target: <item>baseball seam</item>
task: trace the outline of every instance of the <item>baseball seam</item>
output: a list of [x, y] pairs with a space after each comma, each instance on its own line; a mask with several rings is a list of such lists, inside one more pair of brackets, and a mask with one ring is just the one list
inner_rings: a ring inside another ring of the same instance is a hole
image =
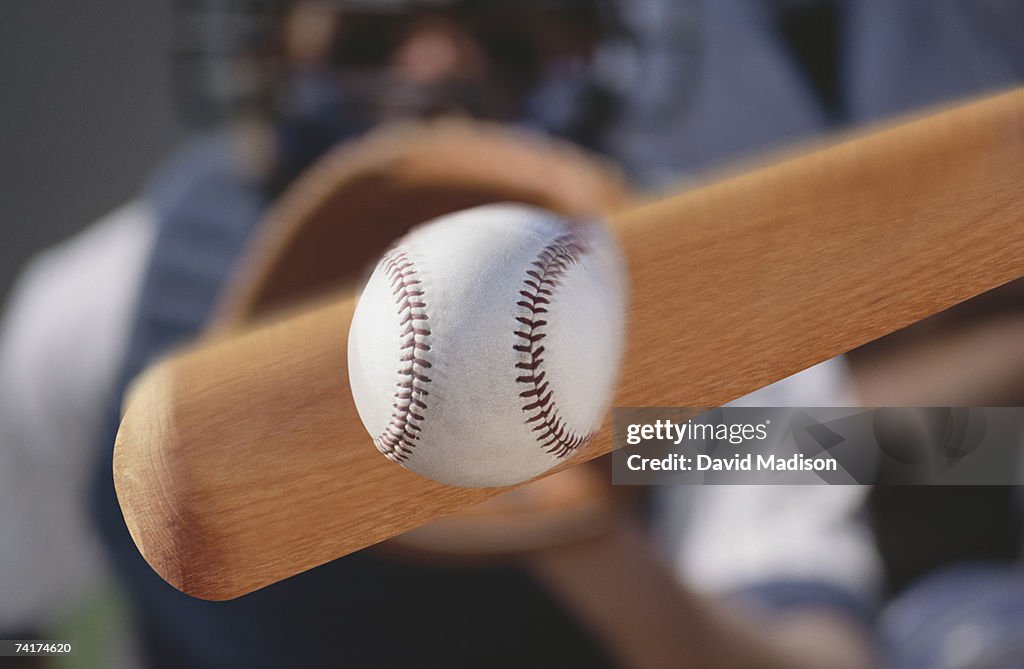
[[432, 379], [424, 373], [432, 364], [423, 356], [431, 350], [430, 339], [431, 333], [422, 284], [413, 262], [404, 249], [396, 248], [386, 253], [382, 260], [383, 269], [391, 285], [402, 330], [402, 336], [399, 376], [394, 395], [393, 411], [387, 426], [374, 442], [379, 451], [394, 462], [401, 462], [409, 458], [416, 444], [427, 407], [426, 398], [429, 394], [426, 387]]
[[558, 237], [542, 249], [526, 270], [519, 296], [524, 298], [516, 303], [529, 314], [517, 316], [516, 320], [523, 328], [514, 330], [514, 335], [522, 341], [512, 347], [524, 357], [514, 367], [522, 372], [515, 380], [527, 388], [518, 394], [524, 401], [522, 411], [527, 414], [525, 422], [535, 434], [535, 438], [547, 452], [561, 458], [570, 454], [590, 438], [591, 434], [580, 434], [570, 428], [560, 413], [548, 381], [544, 361], [545, 347], [540, 343], [548, 336], [544, 329], [548, 324], [545, 318], [555, 292], [563, 277], [570, 267], [580, 262], [580, 256], [588, 251], [575, 234], [569, 233]]

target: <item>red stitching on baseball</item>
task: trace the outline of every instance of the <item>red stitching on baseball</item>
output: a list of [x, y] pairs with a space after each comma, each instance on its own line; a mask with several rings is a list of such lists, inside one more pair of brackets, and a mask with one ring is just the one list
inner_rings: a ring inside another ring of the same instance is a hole
[[512, 349], [524, 355], [514, 368], [525, 371], [515, 380], [527, 387], [519, 394], [525, 401], [522, 410], [527, 414], [526, 423], [531, 426], [537, 440], [547, 452], [561, 458], [570, 454], [590, 438], [592, 434], [581, 435], [570, 428], [560, 414], [546, 378], [543, 355], [546, 348], [539, 343], [547, 336], [544, 329], [548, 322], [544, 318], [555, 290], [569, 267], [579, 263], [580, 256], [588, 250], [574, 234], [570, 233], [558, 237], [545, 247], [526, 270], [522, 289], [518, 294], [524, 298], [516, 303], [529, 313], [515, 318], [524, 327], [513, 332], [522, 342], [514, 345]]
[[425, 399], [429, 394], [425, 386], [432, 380], [424, 373], [432, 364], [421, 355], [431, 349], [429, 342], [430, 331], [423, 290], [412, 261], [404, 250], [392, 249], [385, 254], [381, 261], [384, 271], [390, 282], [398, 309], [403, 340], [400, 350], [404, 352], [399, 359], [402, 365], [398, 372], [400, 378], [396, 385], [392, 415], [383, 433], [373, 440], [377, 449], [388, 458], [397, 462], [405, 461], [412, 452], [419, 435], [427, 406]]

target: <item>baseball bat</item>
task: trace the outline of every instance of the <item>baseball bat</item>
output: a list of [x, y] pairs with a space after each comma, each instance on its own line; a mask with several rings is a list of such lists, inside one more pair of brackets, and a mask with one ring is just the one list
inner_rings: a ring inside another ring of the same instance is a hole
[[[631, 281], [628, 339], [615, 406], [717, 406], [1022, 276], [1024, 272], [1024, 90], [1016, 90], [865, 134], [705, 186], [618, 212], [609, 219], [627, 260]], [[181, 351], [148, 370], [131, 386], [114, 452], [114, 479], [126, 523], [141, 553], [162, 577], [180, 590], [205, 599], [234, 598], [444, 516], [508, 489], [455, 489], [415, 475], [377, 454], [356, 413], [346, 376], [346, 340], [356, 298], [345, 293], [290, 315]], [[613, 448], [608, 419], [603, 429], [566, 467], [605, 454]]]

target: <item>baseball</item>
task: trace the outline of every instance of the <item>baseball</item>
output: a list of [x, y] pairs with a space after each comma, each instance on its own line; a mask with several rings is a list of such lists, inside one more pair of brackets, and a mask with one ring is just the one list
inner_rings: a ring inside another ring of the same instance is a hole
[[382, 257], [361, 295], [352, 322], [348, 345], [349, 376], [356, 408], [377, 449], [386, 457], [419, 474], [450, 485], [465, 487], [505, 486], [528, 480], [572, 456], [600, 427], [612, 397], [623, 344], [625, 301], [624, 269], [613, 237], [602, 222], [568, 221], [549, 211], [516, 203], [483, 206], [448, 215], [415, 228]]

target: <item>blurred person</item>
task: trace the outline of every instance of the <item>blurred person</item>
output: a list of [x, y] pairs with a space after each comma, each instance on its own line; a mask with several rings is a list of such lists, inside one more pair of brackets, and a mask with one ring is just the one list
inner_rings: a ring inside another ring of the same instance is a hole
[[[149, 666], [262, 666], [326, 662], [335, 655], [355, 666], [414, 666], [432, 657], [453, 665], [515, 666], [529, 662], [541, 648], [549, 660], [564, 666], [604, 666], [610, 663], [603, 650], [533, 578], [514, 566], [475, 569], [406, 564], [364, 552], [234, 602], [215, 604], [196, 601], [168, 587], [145, 565], [125, 531], [110, 484], [110, 451], [123, 385], [155, 357], [198, 332], [244, 244], [268, 204], [304, 167], [332, 145], [391, 118], [458, 113], [522, 124], [622, 155], [657, 123], [667, 127], [684, 107], [671, 93], [679, 65], [687, 65], [697, 50], [691, 29], [701, 21], [715, 37], [707, 62], [716, 79], [738, 77], [754, 69], [776, 85], [774, 113], [759, 115], [765, 143], [790, 137], [819, 120], [798, 82], [765, 39], [747, 47], [744, 38], [757, 30], [741, 4], [717, 5], [702, 17], [696, 5], [629, 4], [620, 22], [603, 2], [353, 2], [335, 3], [180, 3], [186, 29], [181, 37], [184, 70], [196, 64], [219, 98], [207, 111], [231, 107], [225, 128], [197, 138], [158, 170], [138, 200], [113, 216], [118, 224], [99, 224], [46, 258], [55, 277], [44, 282], [35, 271], [24, 276], [19, 292], [34, 311], [53, 312], [55, 321], [42, 327], [26, 308], [16, 308], [8, 317], [7, 332], [47, 327], [60, 342], [20, 336], [9, 355], [37, 373], [55, 350], [75, 350], [59, 333], [89, 333], [114, 350], [113, 362], [96, 355], [90, 388], [49, 396], [36, 410], [45, 422], [81, 396], [106, 399], [110, 417], [96, 474], [96, 509], [115, 571], [128, 588]], [[39, 464], [63, 457], [68, 469], [51, 477], [75, 479], [74, 457], [88, 458], [90, 436], [83, 423], [67, 420], [73, 438], [56, 438], [28, 427], [5, 448]], [[699, 142], [717, 107], [732, 108], [727, 100], [763, 93], [732, 86], [707, 97], [693, 126], [677, 136]], [[656, 159], [632, 152], [656, 173], [687, 162], [682, 145]], [[7, 430], [26, 422], [19, 392], [11, 392]], [[259, 66], [255, 49], [278, 45], [277, 66]], [[76, 485], [60, 498], [64, 517], [75, 523]], [[25, 591], [39, 594], [44, 572], [23, 571]], [[11, 479], [9, 493], [28, 499], [25, 488], [38, 478]], [[137, 274], [112, 272], [124, 255], [136, 259]], [[440, 626], [462, 630], [463, 642], [453, 648]], [[90, 282], [75, 259], [101, 270]], [[72, 589], [55, 579], [52, 590], [66, 597]], [[727, 148], [736, 153], [751, 146], [736, 140]], [[22, 525], [38, 537], [52, 529]], [[68, 293], [43, 289], [45, 283], [64, 286]], [[52, 308], [72, 299], [79, 309]], [[402, 629], [401, 644], [390, 639], [393, 629]], [[247, 57], [224, 58], [235, 47]], [[106, 227], [118, 229], [92, 244]], [[98, 299], [110, 305], [106, 312], [94, 308]], [[645, 44], [644, 31], [659, 35]], [[676, 44], [675, 32], [689, 37]]]
[[[640, 183], [656, 184], [768, 145], [822, 131], [842, 107], [806, 83], [816, 66], [780, 39], [779, 22], [819, 8], [819, 3], [622, 2], [616, 30], [609, 30], [590, 3], [555, 3], [558, 7], [592, 7], [568, 21], [570, 39], [562, 41], [567, 24], [534, 18], [533, 28], [522, 25], [522, 6], [503, 12], [486, 3], [407, 3], [343, 2], [329, 12], [322, 3], [299, 3], [287, 16], [281, 36], [287, 72], [268, 102], [262, 87], [232, 91], [247, 109], [272, 104], [271, 124], [248, 113], [229, 130], [198, 139], [160, 169], [134, 210], [134, 231], [91, 249], [79, 239], [53, 255], [55, 268], [78, 252], [100, 266], [126, 254], [143, 258], [145, 267], [109, 295], [119, 306], [102, 325], [86, 312], [94, 299], [78, 296], [84, 312], [59, 324], [66, 332], [91, 328], [116, 350], [119, 336], [101, 330], [131, 319], [124, 362], [101, 366], [94, 379], [109, 379], [110, 420], [101, 443], [96, 507], [118, 574], [128, 582], [151, 666], [266, 666], [297, 663], [347, 663], [356, 666], [418, 666], [427, 658], [443, 658], [446, 665], [514, 666], [535, 661], [538, 647], [561, 666], [603, 666], [609, 663], [597, 640], [589, 637], [542, 587], [516, 568], [459, 569], [395, 563], [363, 552], [230, 603], [202, 603], [175, 592], [148, 569], [126, 534], [111, 488], [109, 451], [116, 425], [116, 405], [126, 382], [169, 346], [193, 336], [202, 327], [221, 285], [268, 202], [303, 168], [334, 143], [389, 118], [459, 112], [530, 125], [603, 150], [618, 158]], [[789, 611], [806, 611], [812, 623], [823, 610], [847, 618], [849, 600], [862, 601], [878, 568], [856, 522], [862, 494], [822, 488], [826, 502], [787, 518], [793, 534], [805, 540], [789, 543], [790, 567], [808, 564], [810, 542], [826, 547], [826, 559], [845, 546], [857, 557], [835, 564], [845, 580], [855, 576], [854, 597], [838, 602], [819, 597], [789, 597]], [[48, 346], [27, 337], [11, 356], [47, 360]], [[765, 537], [780, 525], [765, 516], [749, 527], [735, 524], [732, 535], [748, 529]], [[454, 649], [438, 630], [440, 625], [463, 630], [464, 645]], [[549, 53], [535, 68], [518, 67], [522, 54]], [[813, 373], [819, 378], [843, 377], [839, 366]], [[73, 286], [81, 274], [68, 264], [64, 282]], [[740, 554], [726, 537], [708, 543]], [[854, 539], [826, 540], [850, 527]], [[742, 515], [738, 510], [723, 519], [727, 527]], [[546, 52], [543, 34], [559, 48]], [[60, 413], [55, 402], [39, 415]], [[392, 629], [403, 629], [400, 640], [391, 639]]]
[[[891, 486], [788, 489], [765, 485], [665, 491], [664, 538], [682, 574], [702, 592], [726, 599], [771, 622], [815, 609], [829, 611], [877, 628], [882, 662], [891, 667], [1019, 667], [1024, 661], [1018, 640], [1023, 619], [1012, 601], [1024, 581], [1020, 559], [1022, 516], [1019, 491], [1006, 486]], [[861, 124], [956, 99], [1012, 86], [1024, 79], [1023, 5], [1013, 2], [891, 2], [870, 0], [856, 3], [796, 2], [789, 26], [798, 33], [793, 43], [833, 125]], [[1016, 281], [855, 351], [816, 388], [803, 384], [779, 393], [786, 381], [749, 396], [738, 404], [788, 405], [1020, 406], [1024, 397], [1024, 360], [1019, 343], [1024, 339], [1024, 282]]]
[[[155, 230], [148, 206], [139, 200], [120, 207], [69, 240], [35, 258], [22, 273], [5, 309], [0, 334], [0, 639], [36, 639], [63, 622], [83, 598], [93, 595], [103, 575], [102, 552], [87, 503], [97, 440], [105, 437], [103, 420], [129, 333], [129, 324]], [[112, 648], [111, 660], [122, 651]]]

